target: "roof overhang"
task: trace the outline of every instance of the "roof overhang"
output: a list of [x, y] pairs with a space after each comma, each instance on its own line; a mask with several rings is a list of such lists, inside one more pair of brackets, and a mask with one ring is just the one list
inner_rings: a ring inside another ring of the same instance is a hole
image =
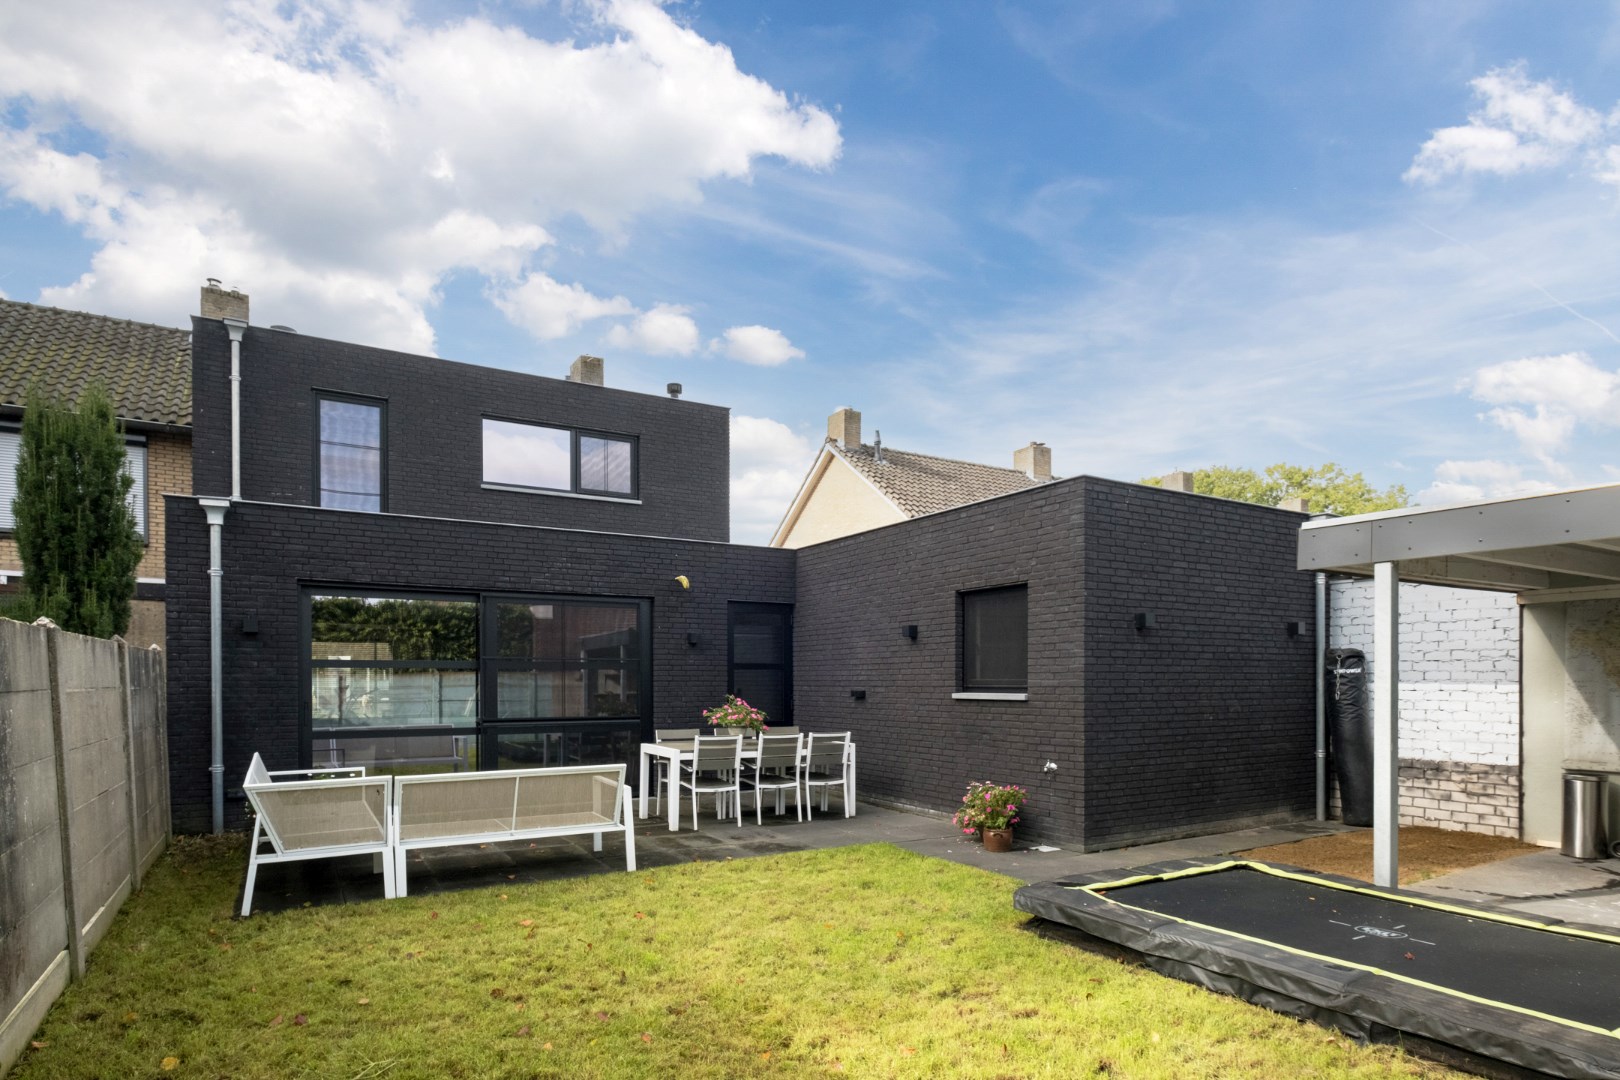
[[1303, 524], [1299, 535], [1297, 565], [1301, 570], [1369, 576], [1377, 563], [1391, 562], [1402, 580], [1518, 593], [1522, 602], [1620, 594], [1620, 483], [1443, 507], [1397, 510], [1344, 518], [1324, 518]]

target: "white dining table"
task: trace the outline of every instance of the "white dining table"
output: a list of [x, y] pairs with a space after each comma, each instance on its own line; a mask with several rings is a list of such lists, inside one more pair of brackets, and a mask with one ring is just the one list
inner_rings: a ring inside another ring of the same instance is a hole
[[[644, 742], [640, 744], [638, 798], [638, 819], [648, 818], [648, 797], [652, 759], [660, 758], [668, 762], [672, 774], [677, 775], [682, 762], [692, 762], [695, 752], [695, 745], [692, 739], [660, 742]], [[852, 816], [855, 810], [856, 758], [856, 745], [852, 741], [846, 743], [844, 766], [844, 781], [847, 816]], [[677, 794], [667, 799], [669, 831], [679, 831], [680, 799]], [[744, 737], [742, 745], [742, 759], [758, 761], [758, 741]]]

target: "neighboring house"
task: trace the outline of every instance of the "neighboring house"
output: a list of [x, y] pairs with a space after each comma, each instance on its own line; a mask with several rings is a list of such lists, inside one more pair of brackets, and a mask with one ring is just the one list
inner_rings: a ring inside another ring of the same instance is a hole
[[190, 335], [183, 330], [0, 299], [0, 580], [9, 592], [18, 588], [23, 571], [12, 536], [16, 465], [20, 443], [20, 422], [29, 390], [34, 386], [64, 402], [74, 402], [90, 383], [100, 381], [106, 388], [126, 431], [128, 464], [135, 481], [131, 496], [138, 527], [147, 547], [137, 569], [138, 583], [127, 640], [138, 646], [164, 643], [165, 555], [165, 521], [159, 495], [190, 492], [191, 450]]
[[[729, 544], [729, 415], [722, 407], [602, 386], [601, 361], [582, 357], [564, 381], [247, 326], [207, 315], [193, 320], [195, 497], [168, 497], [170, 771], [176, 828], [207, 829], [211, 815], [211, 624], [219, 628], [222, 818], [234, 826], [244, 819], [237, 785], [254, 751], [277, 768], [360, 761], [379, 768], [495, 768], [524, 762], [631, 762], [658, 727], [692, 727], [731, 690], [766, 708], [773, 722], [856, 734], [864, 795], [949, 813], [969, 780], [992, 777], [1032, 789], [1024, 834], [1091, 848], [1309, 814], [1312, 794], [1311, 578], [1291, 565], [1300, 514], [1087, 477], [1045, 483], [797, 550]], [[232, 440], [232, 348], [240, 368], [240, 424]], [[211, 574], [211, 538], [222, 558]]]
[[1034, 442], [1015, 452], [1012, 469], [896, 450], [882, 445], [880, 436], [871, 444], [862, 443], [861, 413], [846, 406], [835, 411], [828, 419], [828, 436], [769, 545], [775, 547], [798, 548], [1036, 486], [1052, 480], [1050, 448]]

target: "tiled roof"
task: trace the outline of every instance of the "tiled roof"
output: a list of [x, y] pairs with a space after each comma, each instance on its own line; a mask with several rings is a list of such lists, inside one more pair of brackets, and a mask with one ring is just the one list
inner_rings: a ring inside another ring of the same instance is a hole
[[1017, 470], [883, 448], [881, 461], [876, 461], [872, 445], [864, 444], [840, 451], [853, 467], [882, 491], [910, 518], [1034, 487], [1042, 483]]
[[192, 424], [190, 340], [189, 331], [0, 299], [0, 404], [23, 406], [30, 385], [37, 382], [46, 392], [74, 402], [90, 382], [99, 380], [106, 386], [118, 415], [127, 420], [186, 427]]

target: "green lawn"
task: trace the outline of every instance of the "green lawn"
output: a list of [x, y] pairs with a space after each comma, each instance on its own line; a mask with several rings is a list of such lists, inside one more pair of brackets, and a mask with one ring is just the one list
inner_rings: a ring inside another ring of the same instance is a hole
[[242, 846], [184, 840], [156, 867], [92, 958], [88, 979], [66, 992], [13, 1075], [20, 1080], [101, 1077], [716, 1077], [817, 1074], [897, 1077], [1155, 1077], [1456, 1075], [1389, 1048], [1359, 1048], [1334, 1033], [1034, 936], [1010, 903], [1016, 882], [1000, 876], [878, 845], [597, 876], [545, 884], [308, 909], [236, 921], [230, 914], [246, 861]]

